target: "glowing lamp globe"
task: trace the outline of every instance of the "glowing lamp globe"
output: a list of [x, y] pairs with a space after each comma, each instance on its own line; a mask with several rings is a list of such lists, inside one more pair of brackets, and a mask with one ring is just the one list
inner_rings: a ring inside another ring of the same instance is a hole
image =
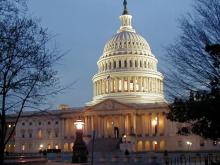
[[82, 130], [83, 129], [84, 123], [82, 120], [76, 120], [76, 122], [74, 122], [74, 126], [75, 125], [77, 130]]

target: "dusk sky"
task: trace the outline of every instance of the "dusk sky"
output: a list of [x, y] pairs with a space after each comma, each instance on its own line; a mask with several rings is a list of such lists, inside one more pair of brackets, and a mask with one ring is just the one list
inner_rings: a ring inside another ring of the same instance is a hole
[[[60, 83], [64, 86], [76, 81], [73, 87], [61, 94], [51, 99], [50, 103], [53, 108], [55, 108], [60, 104], [67, 104], [73, 107], [85, 106], [83, 105], [92, 99], [92, 77], [97, 71], [97, 62], [102, 53], [105, 44], [117, 31], [120, 25], [119, 17], [123, 11], [122, 0], [29, 0], [29, 11], [31, 15], [41, 19], [42, 26], [48, 28], [49, 32], [55, 36], [54, 40], [62, 52], [68, 52], [60, 62], [60, 64], [55, 68], [59, 71]], [[147, 40], [150, 45], [152, 50], [159, 62], [159, 68], [166, 68], [166, 62], [164, 58], [164, 47], [173, 42], [180, 32], [178, 28], [178, 19], [192, 9], [192, 0], [128, 0], [128, 8], [129, 12], [133, 17], [133, 26], [137, 32], [143, 36]]]

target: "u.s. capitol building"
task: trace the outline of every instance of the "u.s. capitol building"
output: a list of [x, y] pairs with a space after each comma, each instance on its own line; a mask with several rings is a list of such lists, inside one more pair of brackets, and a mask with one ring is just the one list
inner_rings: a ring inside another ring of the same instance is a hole
[[119, 145], [121, 150], [127, 149], [138, 152], [141, 151], [162, 151], [167, 150], [171, 151], [188, 150], [208, 150], [219, 149], [219, 143], [216, 144], [211, 141], [206, 141], [197, 136], [182, 136], [175, 134], [181, 126], [181, 124], [168, 121], [165, 116], [169, 109], [164, 97], [163, 88], [163, 75], [157, 69], [157, 65], [158, 61], [153, 53], [147, 41], [139, 34], [135, 30], [132, 26], [132, 17], [128, 12], [125, 6], [123, 13], [120, 17], [121, 25], [116, 33], [106, 44], [103, 52], [98, 61], [98, 73], [94, 75], [92, 79], [94, 92], [92, 101], [88, 102], [85, 107], [77, 108], [70, 108], [65, 105], [61, 105], [58, 110], [54, 110], [42, 112], [25, 112], [19, 120], [16, 129], [15, 134], [6, 149], [9, 151], [22, 152], [38, 152], [39, 150], [56, 148], [66, 152], [71, 151], [74, 144], [75, 136], [74, 120], [81, 119], [85, 122], [84, 131], [84, 139], [89, 145], [94, 129], [96, 133], [96, 145], [102, 145], [102, 140], [106, 145], [108, 142], [112, 144], [117, 143], [121, 137], [123, 142]]

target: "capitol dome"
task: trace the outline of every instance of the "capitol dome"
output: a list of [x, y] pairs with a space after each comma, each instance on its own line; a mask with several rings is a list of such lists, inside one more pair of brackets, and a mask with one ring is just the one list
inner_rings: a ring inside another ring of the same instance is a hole
[[98, 73], [93, 76], [93, 100], [86, 105], [93, 105], [98, 103], [107, 99], [113, 99], [123, 103], [133, 103], [137, 104], [148, 103], [155, 103], [164, 102], [163, 87], [163, 75], [157, 71], [157, 60], [151, 51], [150, 47], [147, 41], [133, 29], [132, 24], [132, 16], [128, 14], [127, 8], [125, 6], [123, 14], [120, 16], [121, 24], [120, 28], [117, 32], [105, 45], [104, 50], [102, 54], [97, 63], [98, 67]]
[[147, 55], [152, 56], [152, 55], [149, 44], [146, 41], [142, 36], [134, 32], [126, 31], [121, 31], [113, 36], [106, 44], [104, 48], [104, 51], [103, 56], [100, 57], [103, 58], [110, 56], [125, 54], [132, 54]]

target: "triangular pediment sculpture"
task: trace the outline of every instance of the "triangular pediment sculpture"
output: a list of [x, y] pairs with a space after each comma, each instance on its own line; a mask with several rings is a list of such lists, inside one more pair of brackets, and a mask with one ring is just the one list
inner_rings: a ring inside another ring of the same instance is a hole
[[109, 100], [105, 100], [97, 104], [90, 107], [88, 107], [88, 109], [96, 111], [103, 110], [124, 110], [129, 109], [131, 108], [127, 105], [123, 103], [121, 103], [112, 99], [107, 99]]

